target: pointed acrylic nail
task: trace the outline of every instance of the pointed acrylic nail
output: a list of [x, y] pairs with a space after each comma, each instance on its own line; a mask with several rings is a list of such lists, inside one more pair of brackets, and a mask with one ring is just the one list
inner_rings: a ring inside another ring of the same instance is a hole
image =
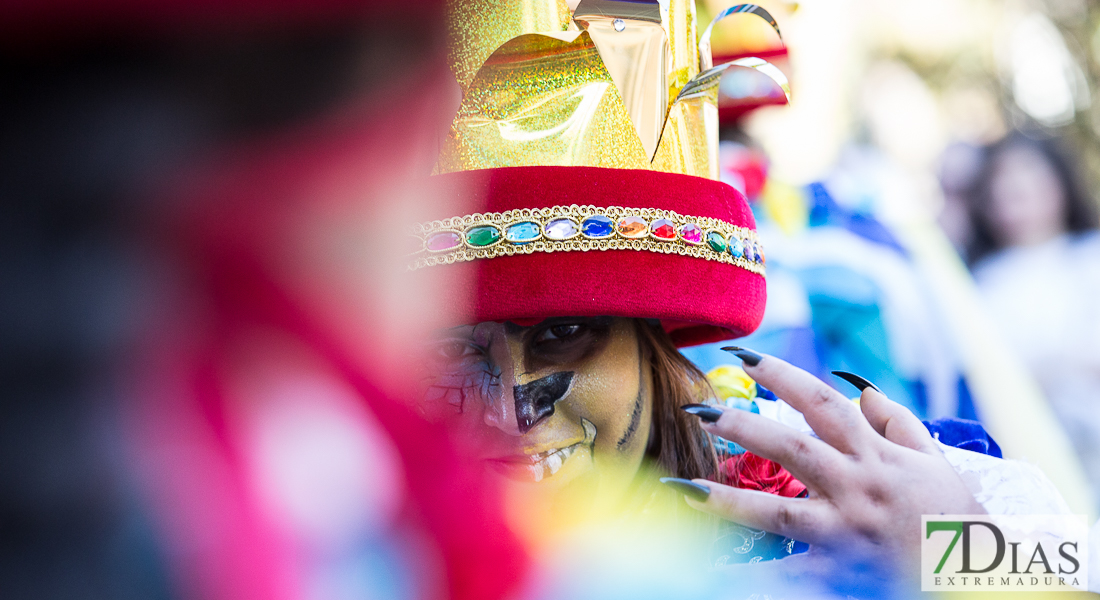
[[843, 379], [855, 387], [861, 392], [869, 387], [880, 393], [883, 393], [879, 388], [869, 381], [858, 375], [852, 373], [841, 371], [832, 371], [832, 374], [837, 376]]
[[734, 346], [720, 348], [724, 351], [730, 352], [742, 360], [746, 364], [750, 366], [756, 366], [765, 357], [751, 350], [735, 346]]
[[709, 496], [710, 492], [710, 487], [685, 479], [668, 477], [662, 477], [660, 482], [665, 484], [693, 499], [699, 502], [705, 502]]
[[705, 423], [715, 423], [722, 415], [724, 411], [718, 407], [702, 404], [689, 404], [681, 407], [681, 409], [689, 414], [696, 416]]

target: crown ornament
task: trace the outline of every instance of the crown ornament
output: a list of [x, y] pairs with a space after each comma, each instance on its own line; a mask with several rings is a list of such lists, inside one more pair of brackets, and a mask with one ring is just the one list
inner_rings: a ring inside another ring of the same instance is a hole
[[448, 7], [449, 60], [464, 95], [451, 128], [443, 142], [435, 173], [517, 166], [579, 166], [651, 170], [718, 179], [718, 87], [722, 72], [735, 67], [756, 69], [776, 82], [790, 101], [789, 84], [781, 71], [764, 59], [750, 57], [714, 66], [709, 39], [715, 22], [734, 15], [749, 14], [765, 19], [782, 39], [777, 23], [765, 9], [753, 4], [740, 4], [721, 11], [700, 35], [697, 28], [694, 0], [582, 0], [571, 14], [564, 0], [453, 0]]

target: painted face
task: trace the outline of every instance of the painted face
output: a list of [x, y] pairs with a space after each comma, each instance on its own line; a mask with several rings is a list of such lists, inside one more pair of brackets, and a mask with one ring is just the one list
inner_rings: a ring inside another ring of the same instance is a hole
[[428, 345], [422, 409], [431, 417], [446, 420], [458, 428], [487, 467], [516, 482], [535, 484], [540, 492], [585, 483], [598, 485], [601, 493], [623, 493], [642, 462], [650, 430], [652, 397], [650, 369], [644, 368], [638, 336], [631, 319], [603, 317], [597, 318], [554, 318], [526, 328], [510, 323], [485, 322], [443, 331]]

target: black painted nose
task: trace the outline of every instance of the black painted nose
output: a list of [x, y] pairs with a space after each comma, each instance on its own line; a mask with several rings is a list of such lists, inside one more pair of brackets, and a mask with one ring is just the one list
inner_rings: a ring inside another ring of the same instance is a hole
[[575, 373], [571, 371], [565, 371], [552, 374], [526, 384], [518, 385], [513, 387], [518, 427], [521, 433], [526, 433], [539, 422], [554, 413], [554, 405], [568, 394]]

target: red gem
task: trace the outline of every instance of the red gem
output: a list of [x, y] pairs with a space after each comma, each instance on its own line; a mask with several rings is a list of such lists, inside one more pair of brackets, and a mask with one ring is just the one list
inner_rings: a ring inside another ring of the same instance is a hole
[[651, 225], [651, 232], [654, 238], [665, 240], [676, 240], [676, 229], [673, 223], [667, 219], [657, 219]]

